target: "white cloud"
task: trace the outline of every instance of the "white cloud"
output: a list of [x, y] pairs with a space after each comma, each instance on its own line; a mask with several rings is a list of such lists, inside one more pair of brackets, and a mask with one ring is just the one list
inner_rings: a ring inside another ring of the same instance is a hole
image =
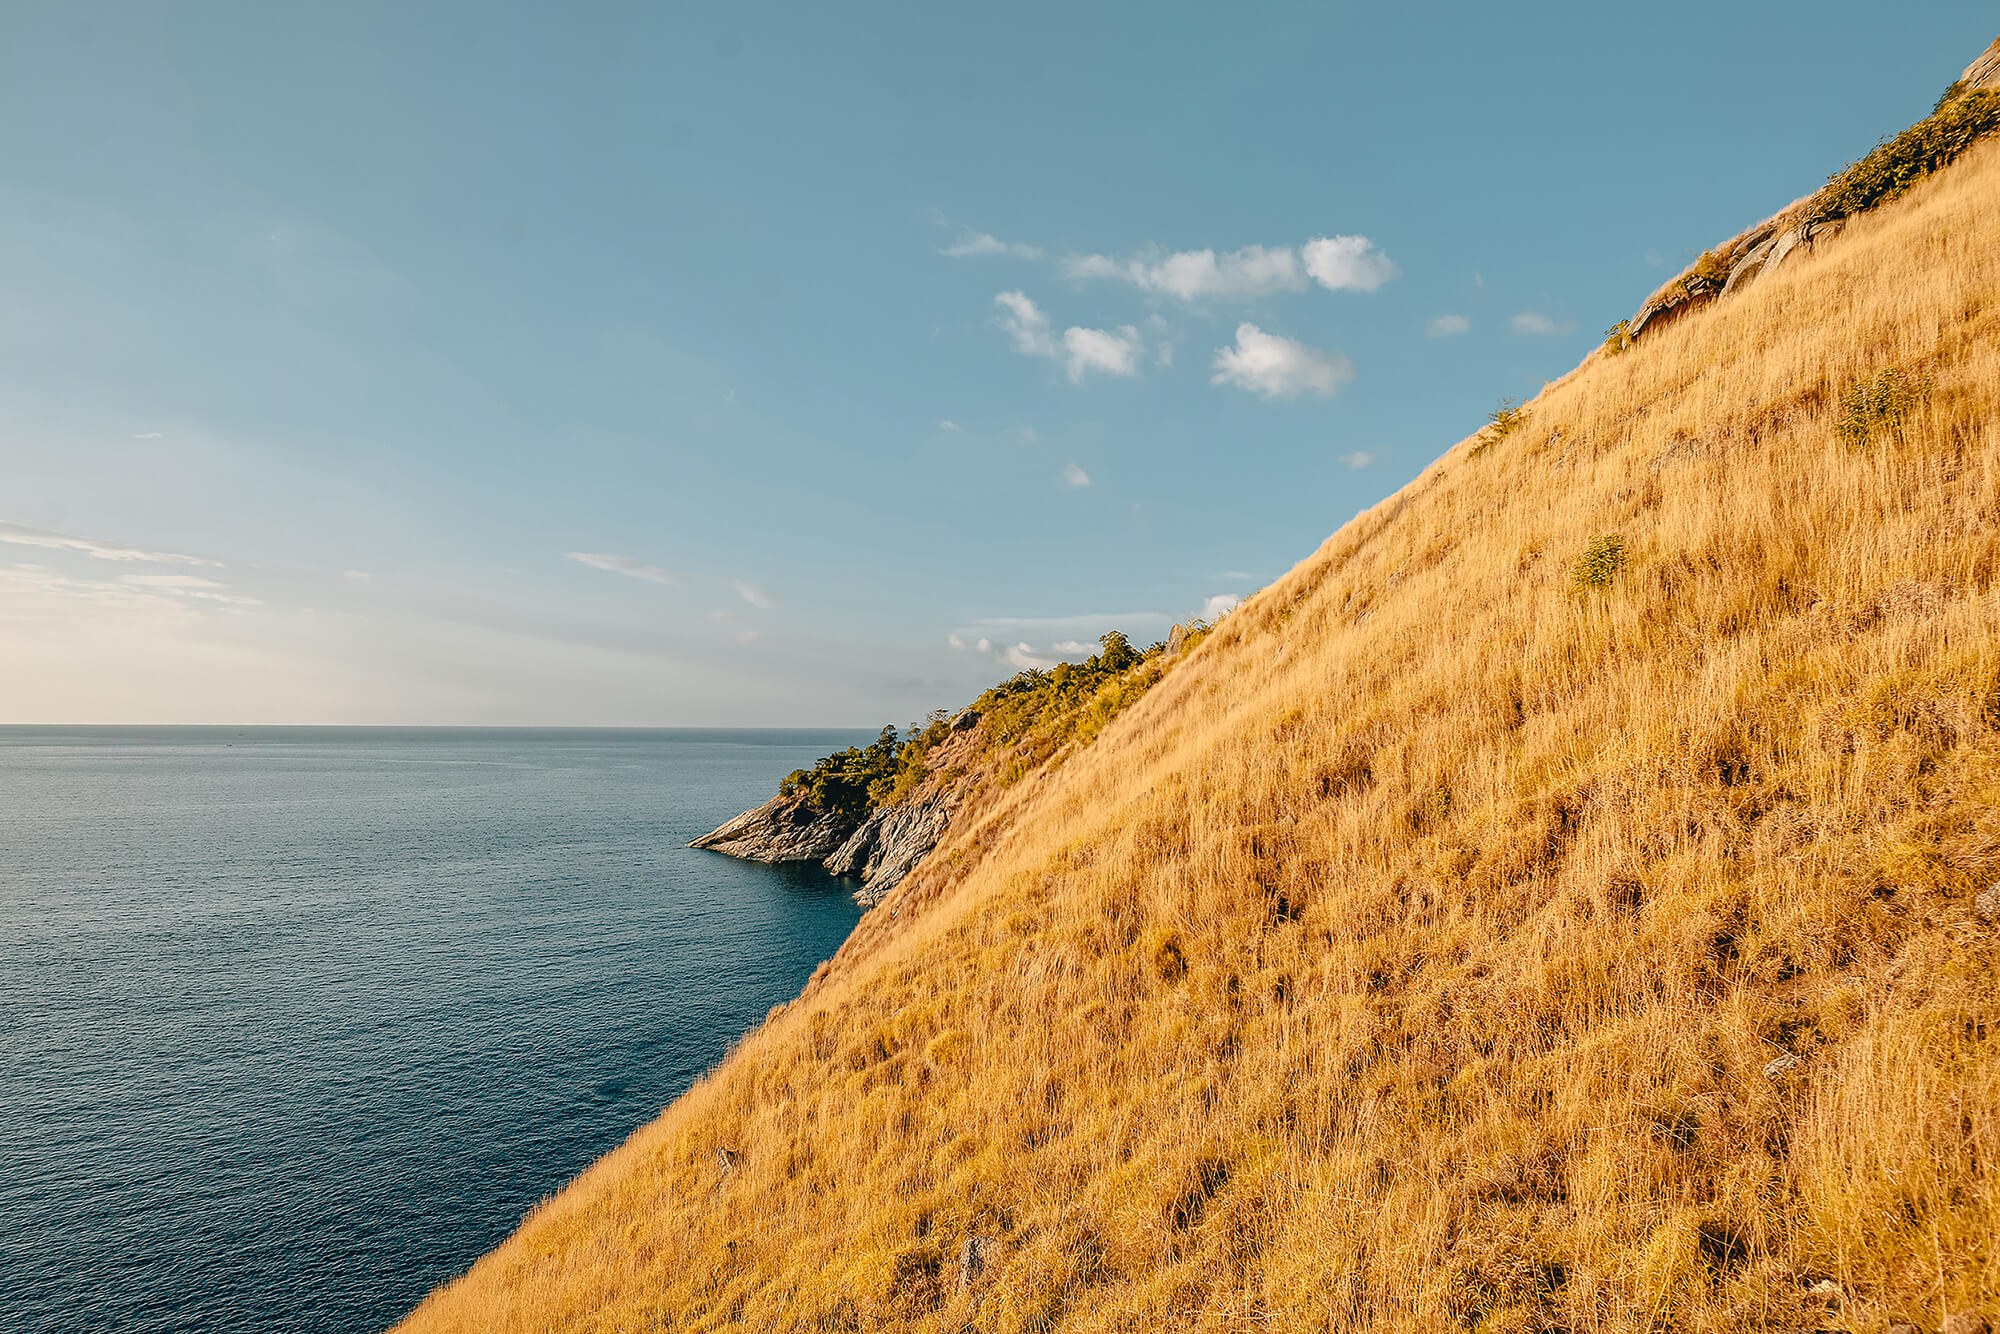
[[1574, 321], [1565, 321], [1559, 324], [1548, 316], [1538, 312], [1522, 312], [1512, 317], [1510, 324], [1514, 331], [1518, 333], [1539, 336], [1555, 336], [1570, 333], [1574, 328]]
[[1080, 279], [1116, 279], [1129, 282], [1141, 289], [1186, 300], [1205, 298], [1242, 298], [1274, 292], [1304, 290], [1306, 282], [1292, 248], [1255, 245], [1219, 254], [1211, 249], [1177, 252], [1158, 260], [1135, 258], [1122, 261], [1103, 255], [1076, 255], [1064, 261], [1064, 275]]
[[1002, 255], [1024, 259], [1039, 259], [1044, 252], [1038, 247], [1021, 243], [1004, 242], [988, 233], [967, 231], [956, 243], [942, 251], [944, 255], [956, 258]]
[[1094, 654], [1099, 646], [1082, 641], [1074, 640], [1066, 640], [1057, 642], [1051, 646], [1054, 652], [1066, 655], [1075, 655], [1079, 654], [1088, 655]]
[[730, 582], [744, 602], [761, 609], [771, 609], [777, 605], [777, 599], [766, 590], [756, 583], [748, 580], [737, 579]]
[[1469, 330], [1470, 322], [1468, 316], [1456, 314], [1444, 314], [1436, 317], [1429, 322], [1426, 329], [1427, 335], [1434, 338], [1463, 334]]
[[1213, 622], [1225, 616], [1241, 604], [1242, 600], [1239, 596], [1232, 594], [1218, 594], [1205, 599], [1201, 613], [1202, 619]]
[[140, 440], [149, 440], [162, 438], [164, 432], [156, 431], [148, 431], [134, 434], [132, 438]]
[[1358, 450], [1339, 456], [1339, 461], [1346, 465], [1350, 470], [1359, 470], [1367, 468], [1376, 461], [1376, 455], [1368, 451]]
[[0, 521], [0, 543], [78, 552], [94, 558], [109, 561], [172, 564], [220, 568], [222, 562], [180, 554], [150, 551], [118, 544], [35, 529]]
[[593, 568], [663, 585], [677, 584], [680, 578], [671, 571], [628, 556], [604, 553], [568, 552], [566, 558]]
[[948, 433], [960, 433], [963, 429], [958, 423], [949, 419], [942, 419], [937, 424], [938, 429]]
[[1163, 342], [1157, 347], [1157, 358], [1161, 366], [1171, 366], [1173, 362], [1174, 348], [1173, 343]]
[[1306, 272], [1328, 290], [1347, 290], [1371, 292], [1400, 275], [1400, 268], [1368, 238], [1359, 234], [1314, 238], [1301, 248]]
[[1003, 660], [1018, 670], [1039, 669], [1046, 670], [1055, 666], [1059, 660], [1054, 658], [1038, 655], [1030, 644], [1023, 642], [1005, 648], [1001, 655]]
[[1354, 378], [1354, 365], [1343, 353], [1322, 351], [1293, 340], [1267, 333], [1254, 324], [1246, 322], [1238, 325], [1235, 346], [1217, 351], [1211, 384], [1231, 383], [1269, 399], [1296, 397], [1304, 391], [1328, 397]]
[[1092, 481], [1088, 473], [1076, 464], [1070, 463], [1063, 469], [1062, 480], [1065, 485], [1072, 488], [1083, 488], [1091, 485]]
[[1025, 355], [1052, 358], [1058, 354], [1047, 315], [1023, 292], [1017, 290], [997, 294], [993, 301], [1004, 310], [998, 321], [1012, 339], [1016, 350]]
[[1129, 324], [1112, 331], [1073, 327], [1064, 331], [1063, 345], [1067, 353], [1067, 374], [1072, 383], [1080, 383], [1087, 372], [1096, 371], [1121, 376], [1134, 376], [1142, 349], [1137, 329]]

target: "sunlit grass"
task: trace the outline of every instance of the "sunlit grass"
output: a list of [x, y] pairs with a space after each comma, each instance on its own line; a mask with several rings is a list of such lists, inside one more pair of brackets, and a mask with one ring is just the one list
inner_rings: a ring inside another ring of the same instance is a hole
[[[1083, 750], [988, 797], [812, 983], [675, 1106], [534, 1215], [516, 1236], [415, 1314], [412, 1330], [1702, 1330], [1927, 1327], [2000, 1291], [2000, 1012], [1995, 933], [1972, 901], [2000, 872], [2000, 153], [1988, 145], [1769, 278], [1564, 379], [1527, 406], [1528, 425], [1469, 463], [1466, 442], [1239, 610]], [[1842, 394], [1893, 365], [1931, 389], [1863, 450], [1841, 441]], [[1607, 533], [1620, 536], [1612, 576], [1577, 596], [1575, 573]], [[969, 1237], [991, 1239], [991, 1264], [961, 1287], [957, 1263]], [[1845, 1293], [1834, 1316], [1806, 1290], [1825, 1278]]]

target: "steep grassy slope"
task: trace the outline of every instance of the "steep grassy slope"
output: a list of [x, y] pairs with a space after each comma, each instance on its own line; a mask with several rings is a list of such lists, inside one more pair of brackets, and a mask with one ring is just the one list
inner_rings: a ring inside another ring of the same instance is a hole
[[[716, 1071], [411, 1318], [411, 1330], [1591, 1330], [1856, 1329], [2000, 1308], [2000, 928], [1980, 913], [2000, 859], [2000, 150], [1988, 144], [1779, 273], [1551, 386], [1510, 436], [1467, 440], [1252, 601], [1087, 748], [1010, 789], [868, 917], [841, 955]], [[1930, 388], [1856, 447], [1837, 429], [1850, 388], [1892, 367]], [[1578, 586], [1577, 561], [1610, 534], [1607, 584]], [[1808, 1288], [1836, 1283], [1844, 1310]]]

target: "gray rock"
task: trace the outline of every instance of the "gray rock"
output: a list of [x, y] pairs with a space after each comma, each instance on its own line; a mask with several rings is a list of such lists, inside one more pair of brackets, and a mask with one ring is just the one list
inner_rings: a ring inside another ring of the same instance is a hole
[[942, 838], [956, 803], [948, 793], [938, 793], [928, 798], [879, 808], [824, 863], [833, 874], [861, 879], [864, 885], [855, 898], [869, 906], [886, 897]]
[[1187, 636], [1187, 629], [1184, 624], [1176, 623], [1171, 627], [1167, 638], [1165, 651], [1168, 656], [1174, 656], [1180, 653], [1185, 644]]
[[1774, 271], [1795, 251], [1807, 243], [1802, 226], [1795, 226], [1785, 230], [1773, 238], [1770, 249], [1760, 266], [1759, 276]]
[[1975, 911], [1981, 920], [1991, 923], [2000, 920], [2000, 882], [1996, 882], [1980, 893], [1974, 900]]
[[962, 711], [951, 720], [950, 729], [953, 733], [966, 731], [977, 725], [982, 715], [974, 708], [968, 707]]
[[976, 1286], [987, 1274], [998, 1257], [998, 1244], [994, 1239], [978, 1235], [968, 1236], [960, 1249], [957, 1265], [957, 1287], [960, 1294]]
[[1747, 250], [1732, 268], [1720, 295], [1726, 296], [1755, 280], [1763, 270], [1775, 248], [1775, 236], [1764, 240]]
[[1769, 1080], [1775, 1080], [1800, 1066], [1804, 1059], [1794, 1053], [1785, 1053], [1771, 1060], [1763, 1069], [1763, 1076]]
[[820, 862], [839, 849], [855, 831], [856, 822], [850, 817], [833, 814], [821, 815], [812, 811], [801, 796], [779, 796], [731, 820], [714, 831], [693, 841], [689, 846], [765, 863]]

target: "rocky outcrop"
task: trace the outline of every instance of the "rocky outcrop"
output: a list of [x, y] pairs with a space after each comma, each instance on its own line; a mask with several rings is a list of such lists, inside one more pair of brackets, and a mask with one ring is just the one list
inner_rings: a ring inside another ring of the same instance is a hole
[[853, 816], [815, 813], [801, 795], [782, 795], [740, 815], [688, 845], [741, 858], [768, 863], [822, 862], [841, 848], [854, 833], [858, 822]]
[[855, 897], [868, 905], [879, 901], [899, 884], [943, 836], [956, 803], [948, 791], [938, 791], [929, 796], [878, 808], [824, 864], [835, 875], [862, 879], [863, 885]]
[[958, 800], [951, 790], [937, 790], [923, 796], [879, 808], [864, 819], [838, 814], [816, 814], [800, 795], [781, 796], [738, 816], [688, 846], [765, 863], [818, 863], [836, 875], [861, 880], [856, 899], [871, 906], [891, 892], [943, 836]]

